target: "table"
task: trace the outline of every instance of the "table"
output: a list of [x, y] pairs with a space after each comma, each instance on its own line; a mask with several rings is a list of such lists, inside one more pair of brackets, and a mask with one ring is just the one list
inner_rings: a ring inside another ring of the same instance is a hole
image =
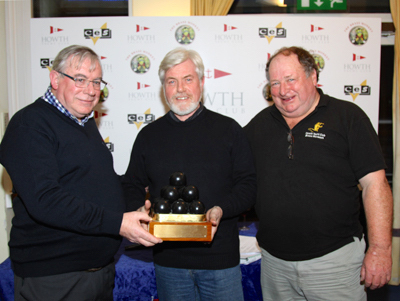
[[[158, 298], [157, 294], [154, 267], [153, 262], [152, 249], [141, 246], [131, 246], [127, 240], [123, 240], [120, 248], [115, 257], [116, 261], [116, 270], [114, 296], [114, 301], [149, 301]], [[246, 301], [261, 301], [262, 297], [260, 283], [260, 259], [247, 265], [241, 265], [242, 275], [242, 283], [244, 291], [244, 296]], [[9, 258], [0, 265], [0, 300], [9, 301], [14, 300], [14, 294], [13, 273], [11, 267], [11, 262]], [[247, 231], [241, 231], [241, 234], [252, 236], [256, 234], [258, 224], [249, 222], [247, 224], [251, 229]]]

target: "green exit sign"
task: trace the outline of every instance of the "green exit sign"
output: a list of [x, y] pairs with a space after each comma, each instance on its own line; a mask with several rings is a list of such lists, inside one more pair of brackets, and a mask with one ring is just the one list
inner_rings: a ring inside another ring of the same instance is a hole
[[347, 0], [297, 0], [297, 10], [346, 10], [347, 8]]

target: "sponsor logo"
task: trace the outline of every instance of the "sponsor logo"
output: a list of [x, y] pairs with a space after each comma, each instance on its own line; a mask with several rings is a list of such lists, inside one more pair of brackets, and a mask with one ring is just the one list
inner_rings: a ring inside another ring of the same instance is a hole
[[213, 110], [219, 113], [226, 115], [232, 115], [245, 114], [244, 99], [244, 92], [234, 92], [230, 91], [228, 92], [221, 92], [207, 93], [204, 96], [204, 103]]
[[102, 117], [107, 116], [107, 114], [101, 111], [95, 110], [94, 113], [94, 118], [97, 119]]
[[49, 34], [51, 35], [46, 36], [42, 36], [41, 41], [43, 46], [44, 45], [64, 45], [69, 44], [69, 41], [68, 36], [62, 35], [59, 33], [65, 30], [64, 29], [53, 27], [55, 26], [50, 26], [49, 29]]
[[321, 55], [313, 53], [315, 54], [313, 54], [314, 60], [318, 68], [319, 72], [320, 72], [324, 69], [325, 65], [325, 61], [323, 57]]
[[114, 129], [114, 125], [112, 120], [107, 120], [110, 119], [106, 117], [108, 114], [100, 108], [94, 111], [94, 115], [95, 121], [100, 131], [101, 130], [110, 130]]
[[271, 53], [267, 53], [266, 61], [263, 63], [259, 63], [258, 66], [258, 70], [265, 73], [266, 71], [266, 65], [269, 60], [271, 56]]
[[205, 72], [205, 78], [211, 79], [212, 78], [216, 79], [222, 77], [224, 77], [230, 75], [232, 74], [230, 73], [216, 69], [212, 70], [208, 69]]
[[314, 25], [311, 24], [311, 32], [319, 31], [324, 30], [324, 28]]
[[305, 133], [305, 137], [309, 138], [324, 139], [326, 135], [322, 133], [319, 133], [319, 131], [322, 127], [323, 129], [324, 123], [322, 122], [318, 122], [312, 127], [307, 130], [310, 131]]
[[128, 43], [135, 44], [140, 44], [138, 43], [147, 44], [151, 44], [156, 42], [156, 36], [151, 34], [146, 33], [151, 29], [149, 27], [138, 25], [136, 25], [136, 33], [134, 34], [127, 35], [127, 39]]
[[175, 38], [178, 43], [185, 45], [191, 44], [194, 41], [195, 37], [195, 32], [193, 28], [191, 26], [187, 25], [182, 25], [177, 28], [175, 32]]
[[144, 26], [136, 25], [136, 32], [145, 31], [151, 29], [149, 28]]
[[354, 102], [358, 96], [361, 95], [361, 96], [370, 95], [371, 93], [371, 87], [367, 85], [367, 80], [365, 80], [359, 85], [345, 85], [344, 88], [344, 94], [347, 95], [351, 95], [353, 99]]
[[50, 72], [52, 69], [54, 58], [41, 58], [40, 61], [40, 65], [42, 69], [43, 69], [47, 68]]
[[268, 83], [264, 85], [262, 91], [263, 98], [268, 101], [273, 101], [271, 92], [271, 88], [270, 83]]
[[317, 25], [311, 24], [310, 27], [310, 32], [309, 34], [305, 34], [301, 36], [302, 42], [308, 44], [328, 44], [329, 42], [329, 35], [323, 33], [324, 28], [321, 27]]
[[108, 99], [110, 92], [109, 93], [109, 89], [106, 85], [101, 91], [99, 102], [104, 102]]
[[138, 55], [133, 56], [130, 63], [132, 71], [138, 74], [143, 74], [148, 72], [150, 68], [150, 60], [147, 55], [142, 54], [138, 54]]
[[114, 143], [113, 143], [109, 141], [109, 137], [108, 136], [105, 140], [104, 138], [104, 142], [106, 146], [109, 150], [110, 152], [114, 152]]
[[140, 90], [141, 89], [150, 87], [150, 85], [137, 82], [137, 90]]
[[353, 53], [351, 57], [351, 61], [349, 63], [345, 63], [343, 66], [344, 71], [347, 72], [371, 73], [371, 64], [369, 64], [367, 58], [364, 56]]
[[319, 122], [315, 124], [313, 128], [311, 128], [307, 129], [311, 132], [318, 132], [320, 128], [321, 128], [325, 125], [323, 124], [325, 123]]
[[285, 28], [282, 27], [282, 22], [280, 22], [276, 27], [260, 28], [259, 29], [259, 34], [260, 38], [265, 38], [268, 40], [268, 44], [275, 38], [286, 38], [286, 36], [287, 32]]
[[63, 31], [63, 29], [52, 27], [54, 26], [50, 26], [50, 34], [52, 34], [58, 32]]
[[98, 40], [101, 39], [111, 39], [112, 35], [112, 33], [111, 29], [107, 28], [107, 23], [105, 23], [99, 28], [93, 29], [84, 29], [84, 38], [87, 39], [92, 39], [94, 46]]
[[359, 55], [357, 55], [353, 53], [353, 57], [352, 60], [355, 61], [366, 59], [366, 57]]
[[349, 33], [349, 39], [352, 44], [357, 46], [361, 46], [365, 44], [368, 40], [369, 35], [368, 30], [364, 27], [359, 25], [352, 28]]
[[155, 118], [154, 114], [151, 114], [151, 112], [150, 108], [147, 110], [142, 114], [128, 114], [127, 116], [127, 120], [129, 124], [135, 124], [138, 130], [139, 130], [142, 125], [143, 124], [147, 124], [152, 122], [156, 119]]
[[310, 50], [310, 52], [314, 58], [314, 60], [318, 68], [318, 70], [321, 76], [321, 73], [324, 69], [326, 66], [326, 62], [329, 61], [329, 57], [323, 52], [318, 50]]
[[239, 29], [236, 27], [225, 24], [224, 23], [223, 32], [222, 34], [215, 34], [215, 39], [213, 40], [217, 43], [243, 43], [243, 37], [241, 34], [235, 33], [230, 33], [230, 31]]
[[139, 89], [142, 91], [134, 92], [129, 92], [128, 95], [128, 100], [135, 101], [147, 101], [145, 102], [152, 101], [158, 101], [159, 99], [157, 96], [158, 94], [154, 92], [147, 92], [144, 90], [143, 92], [142, 88]]
[[107, 59], [107, 57], [101, 56], [100, 57], [101, 62], [102, 60], [101, 65], [103, 73], [111, 73], [113, 71], [112, 64], [106, 63], [102, 61]]
[[237, 27], [226, 25], [228, 24], [224, 24], [224, 32], [237, 29]]

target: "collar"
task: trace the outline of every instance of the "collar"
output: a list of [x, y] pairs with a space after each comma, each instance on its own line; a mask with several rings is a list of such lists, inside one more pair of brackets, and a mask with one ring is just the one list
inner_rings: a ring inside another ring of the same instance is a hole
[[80, 120], [71, 114], [58, 100], [51, 91], [51, 86], [49, 86], [45, 93], [42, 97], [43, 100], [55, 107], [63, 114], [73, 120], [81, 126], [83, 127], [88, 120], [94, 116], [94, 111], [93, 111], [87, 116], [81, 120]]
[[194, 119], [203, 111], [204, 107], [203, 103], [201, 101], [200, 103], [200, 107], [196, 110], [194, 114], [184, 121], [179, 120], [174, 113], [170, 110], [168, 113], [173, 120], [180, 123], [186, 122]]

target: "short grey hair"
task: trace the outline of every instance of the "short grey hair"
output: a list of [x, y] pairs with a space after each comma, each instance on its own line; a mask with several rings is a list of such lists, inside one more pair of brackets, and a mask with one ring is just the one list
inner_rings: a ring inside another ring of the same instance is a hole
[[182, 47], [178, 47], [171, 51], [166, 54], [160, 65], [158, 74], [161, 82], [164, 86], [165, 75], [168, 70], [172, 67], [179, 64], [184, 62], [189, 59], [193, 62], [196, 68], [196, 72], [200, 81], [204, 78], [204, 65], [202, 59], [199, 54], [195, 51], [186, 49]]
[[67, 68], [74, 64], [76, 68], [80, 68], [83, 63], [86, 59], [89, 59], [91, 63], [89, 71], [93, 71], [96, 67], [97, 62], [102, 70], [99, 56], [90, 48], [85, 46], [77, 45], [71, 45], [61, 50], [57, 55], [53, 62], [52, 70], [61, 72], [65, 72]]

